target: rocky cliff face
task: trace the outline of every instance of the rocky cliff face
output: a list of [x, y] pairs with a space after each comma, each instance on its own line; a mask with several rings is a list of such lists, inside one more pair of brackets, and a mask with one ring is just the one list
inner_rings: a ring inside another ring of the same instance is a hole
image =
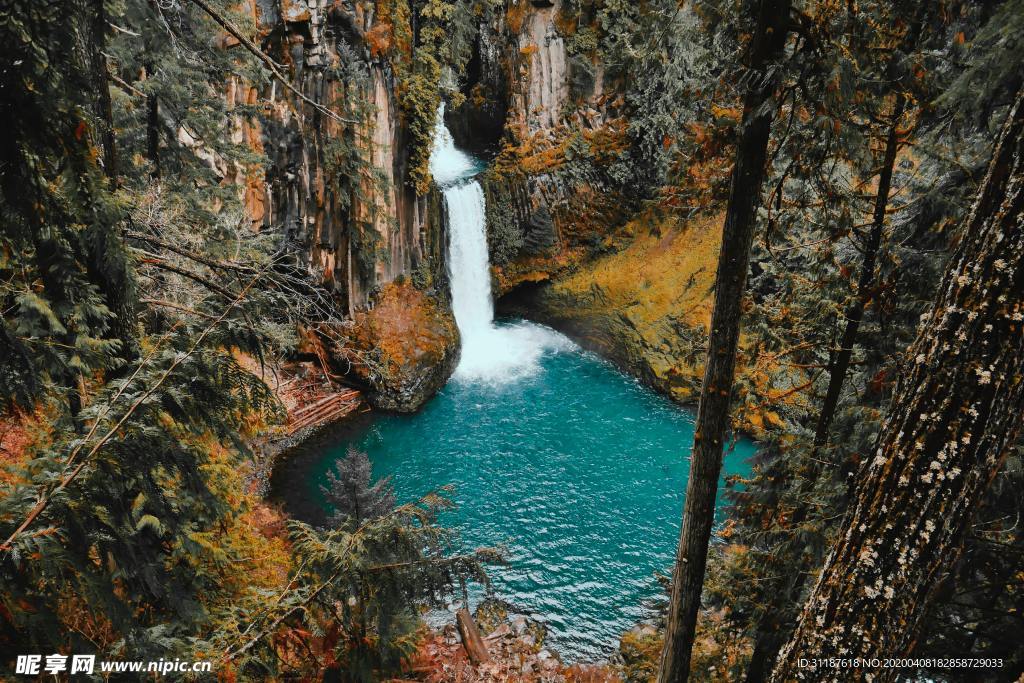
[[[448, 301], [444, 212], [439, 192], [417, 194], [410, 177], [415, 139], [398, 95], [403, 91], [390, 59], [409, 66], [394, 50], [400, 35], [388, 22], [396, 22], [403, 2], [339, 2], [332, 0], [250, 0], [264, 50], [285, 67], [292, 84], [310, 99], [332, 105], [347, 121], [335, 121], [275, 83], [262, 99], [274, 102], [258, 126], [241, 131], [271, 160], [265, 174], [248, 174], [242, 183], [251, 215], [264, 226], [280, 228], [301, 247], [308, 266], [334, 294], [352, 323], [343, 329], [349, 348], [336, 350], [337, 367], [368, 388], [372, 403], [392, 410], [414, 410], [444, 383], [457, 360], [458, 340]], [[590, 298], [596, 264], [609, 253], [644, 254], [628, 250], [638, 233], [628, 225], [637, 207], [636, 192], [615, 168], [629, 146], [622, 82], [609, 80], [592, 39], [581, 40], [581, 23], [562, 10], [562, 0], [506, 0], [501, 9], [479, 25], [466, 71], [457, 77], [462, 103], [448, 108], [447, 122], [458, 144], [491, 161], [480, 178], [487, 200], [487, 227], [497, 295], [515, 294], [516, 312], [557, 324], [678, 399], [689, 393], [696, 367], [676, 367], [672, 360], [696, 332], [669, 306], [649, 306], [640, 290], [628, 313]], [[257, 98], [242, 91], [231, 96]]]
[[711, 314], [715, 256], [720, 246], [721, 215], [713, 215], [689, 222], [666, 221], [650, 216], [638, 216], [625, 227], [629, 246], [573, 266], [572, 272], [537, 284], [522, 284], [502, 301], [502, 313], [535, 318], [567, 333], [586, 348], [600, 354], [678, 402], [687, 403], [696, 397], [701, 377], [700, 362]]
[[[373, 10], [356, 3], [351, 12], [328, 0], [256, 0], [256, 16], [268, 52], [287, 66], [294, 85], [311, 99], [334, 106], [339, 102], [359, 103], [341, 108], [354, 123], [335, 121], [297, 99], [276, 83], [270, 98], [277, 105], [266, 119], [263, 140], [265, 153], [270, 157], [263, 201], [254, 214], [266, 224], [284, 226], [287, 235], [307, 248], [311, 270], [321, 273], [325, 283], [347, 299], [352, 311], [370, 304], [374, 289], [425, 267], [443, 276], [444, 253], [431, 251], [430, 232], [443, 230], [443, 225], [430, 225], [429, 196], [418, 196], [408, 181], [409, 134], [397, 108], [395, 79], [387, 60], [374, 57], [364, 37], [374, 26]], [[357, 179], [344, 177], [351, 173], [359, 174]]]
[[617, 204], [616, 192], [601, 172], [602, 156], [622, 142], [622, 120], [615, 112], [618, 102], [607, 94], [599, 58], [578, 53], [570, 46], [574, 28], [565, 18], [561, 0], [509, 0], [495, 24], [481, 26], [463, 88], [464, 105], [451, 109], [447, 120], [459, 145], [489, 152], [493, 163], [480, 179], [486, 195], [489, 239], [497, 293], [504, 294], [521, 283], [547, 279], [589, 254], [601, 237], [622, 222], [622, 216], [605, 210]]
[[[465, 104], [448, 116], [460, 144], [471, 144], [474, 131], [485, 131], [493, 161], [481, 178], [487, 201], [488, 235], [500, 312], [532, 318], [559, 328], [652, 386], [681, 402], [691, 401], [699, 382], [721, 220], [708, 214], [689, 225], [670, 216], [640, 213], [638, 190], [616, 166], [629, 146], [624, 100], [628, 84], [608, 78], [592, 36], [584, 41], [587, 19], [563, 12], [562, 0], [509, 0], [500, 22], [480, 30], [475, 65], [464, 88]], [[484, 107], [492, 98], [507, 102], [500, 136], [493, 118], [500, 112]]]
[[[249, 6], [261, 40], [261, 48], [280, 64], [293, 86], [311, 100], [328, 106], [345, 120], [337, 120], [303, 100], [275, 81], [261, 99], [274, 103], [261, 117], [259, 127], [246, 126], [241, 134], [270, 159], [264, 174], [249, 173], [244, 182], [245, 203], [252, 220], [266, 229], [279, 230], [300, 249], [308, 267], [331, 293], [352, 323], [341, 330], [354, 348], [365, 351], [370, 340], [381, 348], [395, 348], [390, 340], [408, 335], [408, 320], [417, 320], [431, 332], [416, 340], [424, 359], [437, 358], [437, 363], [419, 362], [404, 371], [420, 375], [416, 378], [372, 371], [341, 350], [335, 354], [339, 370], [367, 386], [371, 402], [391, 410], [415, 410], [448, 378], [458, 354], [458, 337], [450, 310], [445, 266], [446, 238], [439, 193], [417, 194], [410, 180], [410, 133], [396, 99], [397, 80], [390, 64], [370, 40], [378, 26], [374, 3], [341, 3], [328, 0], [251, 0]], [[387, 305], [373, 312], [385, 297]]]

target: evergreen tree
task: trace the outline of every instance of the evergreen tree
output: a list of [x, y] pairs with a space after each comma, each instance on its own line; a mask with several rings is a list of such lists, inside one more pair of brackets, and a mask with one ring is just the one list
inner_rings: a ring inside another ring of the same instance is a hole
[[222, 620], [235, 628], [218, 632], [209, 646], [226, 654], [230, 669], [252, 680], [288, 675], [301, 678], [341, 676], [345, 680], [369, 683], [394, 677], [414, 650], [419, 624], [417, 609], [422, 606], [442, 607], [444, 598], [460, 583], [470, 579], [487, 582], [481, 565], [502, 559], [494, 549], [482, 549], [459, 555], [448, 552], [457, 541], [454, 532], [437, 524], [437, 514], [452, 506], [445, 489], [365, 520], [357, 527], [350, 518], [339, 528], [322, 531], [298, 522], [290, 523], [290, 539], [302, 560], [283, 591], [274, 596], [269, 608], [265, 597], [229, 607], [231, 614]]
[[[987, 488], [1014, 445], [1024, 408], [1024, 349], [1021, 345], [1024, 247], [1024, 93], [1009, 114], [975, 205], [960, 234], [960, 241], [940, 291], [908, 353], [908, 371], [898, 384], [874, 453], [865, 464], [855, 487], [853, 512], [845, 522], [819, 580], [806, 602], [801, 619], [773, 674], [773, 680], [788, 680], [797, 673], [796, 659], [813, 652], [815, 657], [869, 657], [881, 652], [904, 655], [913, 647], [924, 611], [941, 575], [957, 555]], [[836, 672], [825, 667], [798, 672], [803, 680], [831, 680]], [[889, 668], [881, 673], [891, 681], [898, 671]], [[858, 679], [877, 671], [853, 670]]]
[[334, 472], [328, 472], [329, 486], [322, 487], [325, 496], [334, 509], [328, 523], [333, 527], [352, 526], [357, 528], [367, 521], [389, 514], [396, 506], [394, 492], [388, 476], [371, 484], [372, 466], [366, 453], [350, 446], [345, 457], [337, 462]]
[[0, 76], [0, 122], [6, 131], [0, 152], [0, 217], [3, 222], [1, 267], [4, 319], [0, 339], [0, 390], [4, 406], [30, 407], [51, 386], [61, 388], [73, 413], [80, 411], [82, 383], [95, 372], [118, 368], [134, 349], [131, 299], [133, 286], [120, 229], [124, 209], [111, 192], [113, 142], [106, 133], [109, 123], [99, 114], [103, 109], [96, 99], [95, 71], [102, 68], [100, 34], [94, 28], [103, 22], [100, 3], [77, 2], [64, 6], [58, 3], [15, 3], [0, 9], [1, 57], [8, 66]]
[[[813, 398], [805, 408], [783, 405], [791, 434], [767, 443], [754, 479], [733, 495], [741, 523], [736, 541], [750, 543], [761, 580], [755, 593], [762, 603], [738, 608], [737, 620], [751, 616], [757, 625], [746, 678], [763, 681], [792, 623], [807, 576], [820, 559], [825, 543], [819, 521], [835, 508], [817, 504], [825, 500], [841, 506], [846, 483], [833, 475], [846, 472], [845, 467], [830, 471], [833, 449], [826, 449], [830, 427], [838, 409], [868, 309], [884, 299], [879, 263], [891, 257], [898, 224], [907, 222], [906, 202], [900, 195], [910, 181], [898, 164], [919, 125], [920, 109], [907, 103], [927, 101], [929, 83], [920, 76], [923, 59], [918, 43], [922, 33], [931, 38], [930, 49], [944, 37], [941, 23], [928, 21], [924, 7], [866, 3], [857, 6], [815, 7], [815, 15], [805, 22], [814, 61], [804, 64], [796, 81], [804, 91], [828, 93], [817, 103], [818, 119], [788, 121], [778, 145], [761, 275], [753, 287], [762, 294], [753, 318], [760, 338], [758, 351], [773, 365], [781, 396], [808, 389]], [[903, 242], [905, 254], [920, 246], [911, 233]], [[778, 529], [766, 532], [764, 519], [777, 520]], [[885, 30], [865, 31], [867, 23], [890, 27]], [[913, 305], [913, 297], [898, 306]]]
[[[927, 102], [961, 75], [950, 63], [988, 61], [990, 45], [975, 54], [970, 36], [980, 41], [990, 29], [976, 6], [968, 4], [959, 12], [930, 12], [922, 26], [917, 50], [900, 47], [919, 7], [868, 3], [856, 6], [857, 15], [824, 23], [837, 39], [827, 43], [843, 48], [836, 57], [820, 57], [821, 64], [837, 64], [856, 56], [856, 67], [835, 70], [846, 75], [833, 87], [807, 85], [807, 91], [840, 94], [819, 111], [835, 118], [835, 125], [796, 121], [784, 127], [791, 142], [781, 141], [768, 206], [767, 247], [756, 256], [750, 334], [757, 344], [752, 364], [769, 376], [771, 391], [785, 400], [761, 399], [787, 421], [783, 430], [763, 441], [752, 475], [733, 493], [727, 552], [718, 555], [714, 583], [709, 588], [711, 604], [724, 607], [730, 626], [742, 634], [755, 626], [747, 679], [762, 680], [796, 619], [801, 601], [849, 504], [849, 484], [876, 437], [880, 411], [884, 411], [907, 344], [942, 274], [951, 224], [970, 207], [964, 199], [989, 141], [958, 116], [963, 107], [937, 108]], [[873, 176], [884, 167], [886, 105], [901, 91], [911, 103], [899, 128], [900, 143], [916, 153], [898, 153], [872, 285], [852, 288], [850, 278], [868, 275], [862, 265], [873, 233], [870, 200], [879, 198]], [[859, 296], [867, 299], [828, 444], [815, 443], [823, 411], [836, 352], [853, 316], [835, 314], [861, 307]], [[971, 614], [960, 611], [952, 594], [940, 611], [949, 616], [949, 628]], [[887, 31], [859, 31], [858, 43], [849, 35], [865, 22], [887, 27]], [[764, 387], [746, 382], [747, 396], [764, 396]], [[807, 173], [799, 163], [822, 153], [827, 152]], [[1004, 101], [1004, 87], [990, 87], [995, 102]], [[866, 179], [849, 190], [843, 184], [851, 175]], [[964, 559], [963, 576], [972, 575], [973, 556]], [[944, 639], [937, 622], [927, 638]], [[992, 567], [983, 551], [976, 555], [982, 567]], [[972, 546], [986, 548], [986, 539], [976, 539]], [[951, 133], [961, 144], [948, 145]], [[803, 69], [802, 80], [815, 72]]]
[[683, 521], [675, 569], [659, 683], [687, 681], [710, 539], [725, 438], [727, 432], [741, 316], [741, 302], [745, 292], [755, 222], [765, 170], [770, 129], [775, 109], [772, 100], [777, 82], [772, 74], [785, 46], [790, 5], [788, 1], [765, 0], [757, 6], [757, 20], [751, 40], [747, 77], [750, 84], [744, 99], [740, 138], [738, 142], [719, 260], [706, 366], [696, 421], [690, 474], [686, 492]]
[[[194, 658], [205, 643], [218, 643], [209, 656], [246, 647], [267, 606], [271, 570], [257, 583], [244, 572], [260, 573], [265, 540], [244, 520], [250, 500], [243, 482], [257, 434], [282, 418], [282, 408], [262, 377], [243, 367], [242, 357], [274, 362], [296, 345], [296, 324], [338, 323], [338, 304], [294, 258], [282, 230], [254, 231], [242, 213], [236, 188], [224, 173], [261, 162], [259, 155], [233, 141], [236, 126], [259, 109], [222, 96], [241, 80], [262, 81], [247, 52], [222, 50], [220, 25], [193, 3], [22, 2], [0, 8], [0, 50], [7, 65], [0, 73], [0, 119], [8, 132], [1, 144], [0, 194], [3, 325], [0, 329], [0, 390], [4, 406], [35, 411], [42, 423], [23, 459], [5, 467], [0, 493], [0, 646], [5, 661], [23, 652], [93, 652], [115, 658]], [[288, 584], [272, 586], [288, 600], [315, 602], [316, 615], [302, 611], [303, 626], [317, 629], [318, 647], [344, 654], [330, 634], [348, 633], [365, 660], [395, 668], [395, 640], [407, 652], [421, 601], [435, 601], [462, 579], [482, 576], [476, 554], [449, 557], [446, 531], [429, 521], [430, 504], [380, 517], [380, 535], [305, 531]], [[291, 624], [283, 620], [259, 639], [261, 673], [284, 657], [306, 678], [320, 671], [288, 651]], [[367, 629], [354, 632], [334, 609], [355, 596]], [[225, 1], [205, 5], [232, 17]], [[110, 109], [105, 104], [108, 76], [114, 87]], [[289, 558], [276, 557], [281, 574], [289, 572]], [[316, 587], [328, 579], [338, 590]], [[112, 56], [98, 67], [97, 54]]]

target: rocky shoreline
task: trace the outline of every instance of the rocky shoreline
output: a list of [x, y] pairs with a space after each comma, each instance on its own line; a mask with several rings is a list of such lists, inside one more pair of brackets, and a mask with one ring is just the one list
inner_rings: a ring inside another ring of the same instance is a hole
[[566, 664], [556, 651], [546, 645], [547, 630], [543, 623], [516, 611], [511, 604], [490, 597], [479, 605], [473, 615], [489, 657], [489, 661], [473, 662], [467, 654], [456, 626], [450, 624], [431, 634], [424, 640], [416, 657], [413, 670], [421, 680], [438, 682], [445, 681], [459, 681], [467, 683], [488, 683], [502, 681], [522, 681], [544, 683], [589, 682], [597, 683], [621, 680], [617, 667], [611, 663], [581, 664]]

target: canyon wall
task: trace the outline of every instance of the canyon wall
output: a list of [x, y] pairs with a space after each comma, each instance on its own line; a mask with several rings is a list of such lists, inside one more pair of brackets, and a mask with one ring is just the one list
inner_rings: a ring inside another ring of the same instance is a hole
[[[271, 103], [258, 122], [241, 125], [239, 135], [266, 154], [268, 167], [237, 175], [251, 217], [266, 229], [278, 230], [298, 247], [305, 265], [335, 297], [348, 322], [340, 327], [344, 343], [327, 347], [337, 372], [366, 388], [374, 405], [391, 410], [413, 411], [443, 385], [458, 360], [458, 332], [451, 315], [445, 262], [447, 245], [442, 199], [436, 190], [418, 194], [411, 179], [417, 143], [399, 95], [404, 92], [394, 64], [407, 71], [410, 47], [394, 28], [398, 12], [414, 9], [399, 0], [340, 2], [332, 0], [249, 0], [262, 49], [278, 63], [294, 88], [348, 120], [335, 120], [273, 80], [261, 94], [241, 87], [230, 96]], [[449, 86], [446, 122], [458, 144], [490, 162], [479, 178], [486, 197], [488, 238], [496, 296], [507, 296], [506, 310], [552, 323], [679, 400], [689, 398], [699, 368], [691, 350], [700, 346], [701, 315], [682, 315], [670, 305], [647, 305], [644, 291], [622, 290], [636, 296], [629, 317], [609, 308], [595, 315], [594, 301], [601, 301], [600, 262], [610, 254], [626, 254], [619, 267], [637, 269], [628, 257], [645, 258], [643, 251], [628, 248], [644, 235], [637, 230], [641, 193], [624, 163], [632, 145], [625, 101], [629, 84], [609, 76], [594, 38], [596, 20], [563, 12], [562, 0], [507, 0], [487, 18], [481, 18], [465, 69], [444, 72], [441, 82]], [[675, 249], [696, 234], [672, 220], [649, 229], [681, 235]], [[697, 296], [692, 282], [675, 282], [676, 273], [663, 273], [687, 298]], [[702, 261], [687, 272], [707, 270]], [[413, 15], [409, 35], [417, 33]]]
[[451, 312], [447, 285], [444, 213], [438, 191], [417, 194], [410, 179], [411, 135], [397, 99], [396, 77], [389, 60], [374, 47], [372, 35], [380, 33], [374, 2], [341, 3], [330, 0], [250, 0], [248, 7], [257, 28], [259, 47], [277, 63], [292, 87], [309, 99], [305, 101], [276, 79], [261, 93], [242, 87], [228, 96], [271, 103], [257, 118], [240, 126], [238, 136], [267, 157], [267, 166], [237, 173], [247, 211], [256, 226], [279, 233], [328, 292], [347, 323], [333, 326], [327, 338], [339, 342], [319, 344], [338, 373], [366, 388], [370, 402], [384, 409], [414, 411], [446, 381], [458, 359], [458, 335]]
[[[325, 284], [346, 298], [353, 310], [370, 304], [374, 289], [427, 267], [443, 278], [444, 253], [429, 233], [443, 230], [443, 225], [431, 225], [429, 203], [437, 197], [418, 196], [408, 181], [409, 134], [398, 109], [395, 77], [386, 59], [374, 56], [364, 37], [374, 27], [373, 9], [356, 3], [350, 11], [329, 0], [256, 0], [256, 15], [266, 51], [286, 66], [293, 85], [311, 99], [331, 107], [356, 123], [337, 121], [301, 101], [277, 83], [272, 84], [269, 99], [275, 106], [264, 120], [264, 152], [269, 158], [263, 201], [254, 208], [253, 216], [268, 226], [283, 226], [287, 237], [306, 247], [310, 268], [321, 274]], [[342, 160], [348, 164], [331, 168], [331, 154], [359, 155], [365, 167], [350, 158]], [[356, 149], [339, 152], [331, 148], [342, 143]], [[342, 177], [347, 173], [358, 173], [358, 179]]]
[[632, 111], [626, 104], [630, 83], [609, 76], [596, 38], [597, 17], [563, 12], [563, 0], [508, 0], [498, 22], [481, 28], [474, 55], [462, 89], [464, 104], [448, 112], [449, 125], [459, 144], [487, 152], [492, 162], [480, 179], [486, 195], [488, 236], [499, 313], [530, 318], [552, 325], [673, 399], [684, 403], [692, 400], [699, 389], [721, 219], [711, 201], [702, 213], [681, 220], [679, 212], [645, 208], [643, 182], [626, 161], [633, 141], [628, 130]]
[[585, 54], [571, 47], [575, 28], [564, 16], [561, 0], [509, 0], [495, 22], [481, 26], [473, 55], [462, 86], [463, 104], [450, 110], [446, 119], [458, 144], [488, 155], [492, 163], [480, 179], [487, 199], [488, 236], [495, 273], [495, 291], [501, 296], [522, 283], [545, 280], [592, 254], [597, 245], [626, 221], [619, 189], [602, 173], [613, 152], [625, 145], [624, 120], [620, 112], [621, 96], [608, 91], [600, 58], [591, 51]]

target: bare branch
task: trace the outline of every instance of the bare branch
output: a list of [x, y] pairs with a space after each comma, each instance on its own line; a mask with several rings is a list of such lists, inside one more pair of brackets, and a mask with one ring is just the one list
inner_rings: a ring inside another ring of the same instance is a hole
[[339, 122], [357, 124], [358, 121], [342, 117], [329, 108], [305, 95], [297, 88], [283, 75], [274, 61], [239, 30], [232, 22], [215, 10], [204, 0], [188, 0], [204, 11], [229, 33], [238, 40], [243, 47], [255, 56], [265, 65], [275, 78], [299, 98], [325, 115]]

